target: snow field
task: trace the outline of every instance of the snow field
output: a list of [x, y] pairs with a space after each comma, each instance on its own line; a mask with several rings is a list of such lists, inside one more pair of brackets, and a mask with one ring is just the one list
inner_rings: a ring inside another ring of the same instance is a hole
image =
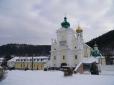
[[[113, 77], [109, 71], [104, 73], [104, 74], [106, 73], [110, 73], [110, 75], [95, 75], [79, 74], [75, 74], [72, 76], [64, 77], [64, 76], [63, 72], [59, 71], [28, 71], [30, 70], [24, 71], [15, 70], [13, 71], [8, 71], [6, 79], [4, 79], [4, 80], [0, 82], [0, 85], [114, 85], [114, 76]], [[112, 72], [113, 74], [114, 74], [114, 72]]]

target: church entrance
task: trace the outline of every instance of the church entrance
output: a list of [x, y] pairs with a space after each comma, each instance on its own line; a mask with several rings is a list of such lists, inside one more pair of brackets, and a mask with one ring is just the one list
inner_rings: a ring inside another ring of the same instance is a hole
[[61, 63], [61, 67], [67, 66], [67, 63]]

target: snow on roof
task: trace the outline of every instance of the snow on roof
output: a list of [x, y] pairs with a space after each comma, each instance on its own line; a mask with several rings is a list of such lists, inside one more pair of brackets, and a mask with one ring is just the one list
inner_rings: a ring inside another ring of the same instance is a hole
[[33, 58], [34, 59], [48, 59], [50, 57], [44, 56], [37, 56], [31, 57], [33, 56], [27, 57], [23, 56], [25, 57], [15, 57], [9, 60], [10, 61], [16, 61], [18, 59], [29, 59], [29, 60]]
[[0, 62], [2, 62], [4, 59], [5, 58], [0, 58]]
[[80, 64], [87, 63], [87, 64], [95, 62], [98, 63], [98, 58], [95, 58], [91, 56], [92, 57], [84, 58], [83, 58], [81, 62], [78, 64], [74, 70], [75, 71], [79, 70], [77, 69], [82, 65]]
[[0, 68], [1, 69], [2, 69], [1, 65]]
[[19, 58], [17, 57], [15, 57], [9, 60], [7, 61], [17, 61], [15, 60]]
[[98, 58], [95, 58], [91, 56], [92, 57], [84, 58], [82, 59], [82, 63], [91, 63], [95, 62], [98, 63]]
[[86, 46], [90, 48], [91, 48], [89, 45], [85, 44], [83, 45]]
[[2, 57], [0, 57], [0, 59], [5, 59]]

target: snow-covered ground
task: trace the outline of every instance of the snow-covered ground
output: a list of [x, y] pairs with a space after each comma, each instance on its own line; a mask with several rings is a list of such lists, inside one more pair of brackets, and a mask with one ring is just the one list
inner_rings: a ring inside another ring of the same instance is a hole
[[[0, 82], [0, 85], [114, 85], [114, 76], [114, 72], [106, 71], [103, 73], [99, 75], [94, 75], [78, 74], [73, 74], [73, 76], [65, 77], [64, 76], [63, 72], [59, 71], [28, 71], [30, 70], [26, 71], [21, 71], [15, 70], [13, 71], [8, 71], [6, 79], [4, 79], [4, 80]], [[106, 75], [104, 75], [105, 74], [107, 73], [109, 73]], [[110, 74], [110, 75], [107, 75], [109, 74]], [[113, 74], [112, 76], [111, 74]]]

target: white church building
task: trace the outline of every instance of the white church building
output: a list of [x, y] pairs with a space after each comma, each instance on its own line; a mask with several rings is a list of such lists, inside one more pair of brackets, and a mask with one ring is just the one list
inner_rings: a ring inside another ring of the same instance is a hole
[[51, 50], [51, 54], [49, 64], [48, 62], [49, 67], [59, 68], [63, 66], [74, 67], [72, 68], [76, 67], [77, 63], [78, 65], [80, 61], [84, 58], [90, 57], [91, 50], [91, 46], [90, 48], [87, 44], [84, 43], [83, 36], [83, 31], [79, 25], [78, 26], [75, 31], [71, 28], [70, 27], [70, 23], [68, 22], [66, 17], [64, 17], [64, 21], [61, 24], [61, 28], [57, 29], [56, 34], [57, 32], [57, 39], [53, 39], [52, 41]]

